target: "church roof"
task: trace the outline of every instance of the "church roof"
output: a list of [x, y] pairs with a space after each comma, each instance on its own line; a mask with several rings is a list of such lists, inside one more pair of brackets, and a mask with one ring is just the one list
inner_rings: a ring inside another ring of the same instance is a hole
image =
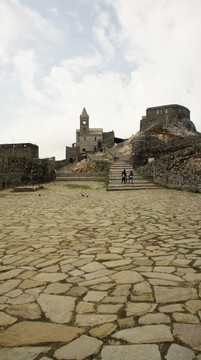
[[87, 112], [85, 108], [85, 106], [82, 111], [82, 112], [81, 116], [84, 117], [88, 116]]

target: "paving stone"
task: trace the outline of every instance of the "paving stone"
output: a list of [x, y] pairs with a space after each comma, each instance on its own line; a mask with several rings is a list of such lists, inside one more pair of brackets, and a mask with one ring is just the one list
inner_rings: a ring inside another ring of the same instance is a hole
[[112, 253], [109, 253], [105, 254], [97, 254], [96, 259], [98, 261], [105, 261], [120, 260], [124, 258], [120, 255]]
[[39, 273], [32, 277], [32, 280], [35, 280], [41, 282], [57, 282], [63, 280], [67, 278], [67, 276], [66, 274], [56, 273], [41, 273], [43, 272]]
[[83, 301], [92, 302], [100, 302], [103, 298], [107, 296], [107, 292], [95, 291], [88, 291], [87, 295], [83, 298]]
[[141, 327], [137, 328], [121, 330], [114, 334], [112, 336], [118, 339], [120, 339], [134, 344], [147, 343], [153, 343], [166, 342], [173, 341], [173, 337], [171, 332], [170, 327], [169, 327], [165, 325], [146, 325]]
[[35, 300], [34, 296], [25, 293], [21, 295], [14, 298], [9, 298], [7, 302], [8, 303], [13, 305], [22, 304], [31, 303], [35, 301]]
[[131, 264], [131, 260], [118, 260], [114, 261], [108, 261], [103, 263], [104, 265], [105, 266], [109, 268], [116, 268], [122, 266]]
[[173, 332], [174, 336], [180, 340], [185, 344], [191, 347], [192, 349], [201, 351], [201, 325], [199, 324], [180, 324], [176, 323], [173, 327]]
[[159, 309], [160, 312], [169, 313], [180, 312], [184, 311], [184, 309], [182, 305], [180, 304], [172, 304], [170, 305], [160, 306]]
[[13, 290], [7, 293], [6, 296], [9, 297], [13, 297], [13, 298], [21, 295], [22, 294], [23, 294], [22, 290], [18, 289], [14, 289], [16, 290]]
[[195, 274], [188, 274], [182, 277], [185, 279], [185, 280], [192, 284], [196, 284], [201, 282], [201, 273], [197, 273]]
[[105, 297], [102, 301], [102, 303], [111, 304], [109, 303], [114, 304], [123, 304], [127, 302], [127, 297], [125, 296], [107, 296], [109, 297]]
[[17, 320], [17, 319], [5, 313], [0, 311], [0, 326], [10, 325], [16, 322]]
[[99, 291], [103, 291], [108, 290], [114, 287], [114, 285], [115, 284], [111, 283], [106, 284], [108, 283], [104, 284], [99, 284], [90, 286], [90, 290], [91, 289]]
[[19, 288], [24, 290], [32, 288], [32, 289], [38, 287], [42, 286], [42, 285], [46, 284], [46, 281], [36, 281], [31, 279], [27, 279], [23, 281], [22, 281], [20, 285], [19, 284]]
[[112, 293], [113, 296], [128, 296], [130, 293], [131, 285], [129, 284], [119, 284], [121, 285], [116, 285], [114, 291]]
[[98, 353], [100, 348], [102, 344], [102, 341], [93, 338], [85, 335], [82, 335], [80, 338], [73, 341], [69, 344], [64, 346], [57, 350], [56, 351], [54, 355], [57, 359], [75, 359], [80, 360], [89, 358], [90, 356]]
[[190, 299], [196, 299], [197, 297], [197, 293], [196, 289], [192, 288], [174, 287], [169, 287], [155, 286], [154, 289], [155, 294], [157, 303], [166, 303], [181, 302]]
[[68, 323], [71, 319], [75, 304], [75, 300], [73, 297], [67, 296], [54, 295], [46, 294], [41, 294], [37, 300], [42, 309], [46, 316], [46, 317], [51, 319], [51, 321], [58, 323]]
[[101, 277], [90, 280], [88, 280], [80, 282], [81, 285], [85, 287], [86, 286], [96, 285], [99, 284], [104, 283], [108, 283], [112, 281], [108, 278], [110, 277], [105, 276], [103, 277]]
[[1, 273], [0, 276], [0, 281], [5, 280], [6, 280], [10, 279], [15, 278], [21, 273], [25, 270], [22, 269], [12, 269], [12, 270], [5, 272]]
[[113, 274], [113, 271], [106, 269], [102, 269], [104, 270], [101, 270], [93, 272], [88, 273], [83, 275], [83, 276], [86, 280], [90, 280], [95, 279], [106, 276]]
[[102, 339], [110, 335], [116, 330], [117, 327], [118, 326], [112, 323], [106, 323], [108, 324], [104, 324], [89, 331], [90, 335], [97, 338]]
[[199, 323], [199, 319], [195, 316], [191, 314], [187, 313], [175, 313], [174, 312], [173, 317], [176, 322], [189, 323]]
[[123, 360], [127, 359], [132, 360], [161, 360], [159, 349], [157, 345], [122, 345], [118, 346], [104, 346], [101, 353], [101, 359], [104, 360], [113, 360], [111, 359], [119, 360]]
[[61, 294], [67, 292], [71, 287], [71, 285], [69, 284], [58, 283], [54, 283], [49, 285], [48, 285], [44, 291], [44, 293], [53, 294]]
[[69, 297], [70, 296], [77, 297], [84, 295], [87, 291], [88, 289], [85, 287], [77, 286], [73, 286], [73, 288], [72, 286], [68, 292]]
[[35, 303], [27, 303], [29, 304], [14, 305], [8, 306], [6, 309], [6, 313], [7, 313], [14, 316], [18, 316], [24, 319], [28, 319], [33, 320], [40, 319], [41, 315], [41, 311], [39, 306]]
[[129, 317], [125, 318], [122, 318], [118, 319], [118, 323], [120, 328], [130, 328], [134, 327], [135, 322], [134, 321], [133, 317]]
[[179, 282], [183, 282], [184, 280], [181, 278], [175, 275], [171, 274], [164, 273], [158, 272], [159, 273], [155, 272], [143, 272], [142, 274], [147, 277], [150, 278], [155, 278], [165, 280], [167, 280]]
[[81, 267], [80, 269], [84, 272], [96, 272], [96, 271], [105, 269], [105, 266], [102, 264], [98, 262], [90, 262], [92, 263], [88, 263], [88, 264]]
[[53, 324], [49, 323], [32, 321], [23, 321], [13, 325], [4, 331], [0, 332], [0, 345], [3, 346], [12, 346], [10, 347], [18, 346], [38, 344], [57, 342], [69, 342], [76, 338], [79, 334], [83, 334], [84, 330], [75, 327], [57, 324]]
[[94, 308], [94, 304], [89, 302], [83, 301], [81, 302], [79, 302], [76, 308], [76, 313], [78, 314], [89, 313], [93, 313], [95, 309]]
[[78, 314], [76, 317], [76, 325], [81, 326], [93, 326], [100, 325], [106, 323], [113, 322], [117, 320], [117, 316], [115, 315], [102, 315], [93, 313], [91, 314], [84, 314], [86, 315], [80, 314], [82, 315]]
[[200, 310], [201, 310], [201, 300], [190, 300], [186, 302], [185, 305], [186, 309], [193, 314], [194, 314]]
[[126, 306], [126, 313], [128, 317], [132, 315], [133, 316], [137, 316], [142, 315], [147, 313], [152, 312], [154, 311], [157, 305], [158, 304], [148, 303], [138, 302], [140, 303], [131, 302], [133, 303], [127, 303]]
[[38, 347], [33, 347], [29, 346], [31, 347], [22, 347], [6, 348], [0, 349], [0, 359], [5, 360], [34, 360], [39, 354], [46, 353], [52, 348], [44, 346]]
[[116, 283], [121, 284], [127, 284], [129, 283], [134, 284], [140, 282], [142, 282], [144, 280], [143, 278], [138, 272], [129, 270], [124, 270], [126, 271], [118, 271], [120, 272], [113, 274], [115, 275], [111, 275], [111, 277]]
[[166, 360], [176, 360], [174, 359], [181, 360], [193, 360], [195, 355], [195, 353], [191, 350], [185, 347], [175, 344], [171, 344], [167, 354], [165, 357]]
[[21, 282], [21, 280], [15, 279], [9, 279], [11, 280], [4, 281], [4, 282], [0, 284], [0, 295], [3, 295], [18, 287], [18, 286]]
[[25, 290], [25, 293], [32, 295], [35, 297], [37, 297], [45, 288], [45, 286], [41, 286], [39, 287], [33, 288]]
[[121, 309], [123, 305], [121, 304], [114, 305], [112, 304], [101, 304], [97, 306], [97, 311], [98, 313], [107, 314], [112, 314], [116, 313]]
[[139, 324], [145, 324], [143, 325], [154, 324], [166, 324], [170, 323], [170, 317], [162, 313], [157, 313], [155, 314], [147, 314], [143, 316], [138, 320]]

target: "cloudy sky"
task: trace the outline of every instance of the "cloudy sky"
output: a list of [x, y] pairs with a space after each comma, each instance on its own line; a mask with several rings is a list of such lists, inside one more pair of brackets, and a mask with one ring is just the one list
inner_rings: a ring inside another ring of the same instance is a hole
[[79, 116], [85, 106], [90, 118], [90, 128], [102, 127], [106, 131], [114, 130], [116, 136], [127, 138], [138, 131], [141, 117], [145, 115], [147, 107], [169, 104], [178, 104], [188, 107], [191, 112], [191, 119], [201, 133], [201, 0], [195, 0], [0, 0], [0, 143], [11, 143], [30, 142], [39, 146], [41, 158], [55, 156], [57, 160], [65, 158], [65, 146], [71, 146], [75, 139], [75, 133], [79, 125]]

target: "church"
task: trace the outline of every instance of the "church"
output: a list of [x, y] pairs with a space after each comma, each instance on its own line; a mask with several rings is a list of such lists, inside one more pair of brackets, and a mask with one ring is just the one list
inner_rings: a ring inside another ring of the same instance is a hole
[[77, 161], [85, 157], [86, 157], [87, 153], [103, 152], [105, 148], [110, 148], [114, 146], [115, 137], [114, 136], [114, 131], [104, 132], [102, 128], [89, 128], [89, 116], [86, 111], [85, 107], [84, 107], [80, 116], [80, 128], [76, 130], [76, 143], [73, 144], [72, 147], [66, 147], [66, 161], [71, 162]]

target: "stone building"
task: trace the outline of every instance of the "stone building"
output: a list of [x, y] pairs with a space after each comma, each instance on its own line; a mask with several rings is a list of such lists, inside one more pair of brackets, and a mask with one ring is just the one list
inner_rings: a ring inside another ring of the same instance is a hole
[[80, 129], [76, 129], [76, 143], [73, 144], [72, 147], [66, 147], [66, 159], [70, 162], [77, 161], [84, 157], [88, 153], [93, 153], [97, 152], [102, 151], [106, 148], [110, 148], [114, 146], [114, 142], [115, 140], [114, 135], [114, 131], [107, 132], [103, 132], [103, 128], [89, 128], [89, 115], [84, 107], [80, 117]]
[[146, 116], [143, 116], [141, 121], [140, 122], [140, 131], [142, 132], [154, 125], [158, 123], [162, 124], [164, 126], [168, 126], [172, 124], [179, 123], [181, 123], [190, 130], [192, 131], [196, 131], [195, 125], [190, 121], [190, 110], [185, 107], [180, 105], [172, 104], [171, 105], [167, 105], [148, 108], [147, 108], [146, 112]]
[[29, 143], [19, 143], [17, 144], [0, 144], [0, 155], [11, 156], [30, 159], [38, 158], [39, 156], [39, 147], [36, 145]]

